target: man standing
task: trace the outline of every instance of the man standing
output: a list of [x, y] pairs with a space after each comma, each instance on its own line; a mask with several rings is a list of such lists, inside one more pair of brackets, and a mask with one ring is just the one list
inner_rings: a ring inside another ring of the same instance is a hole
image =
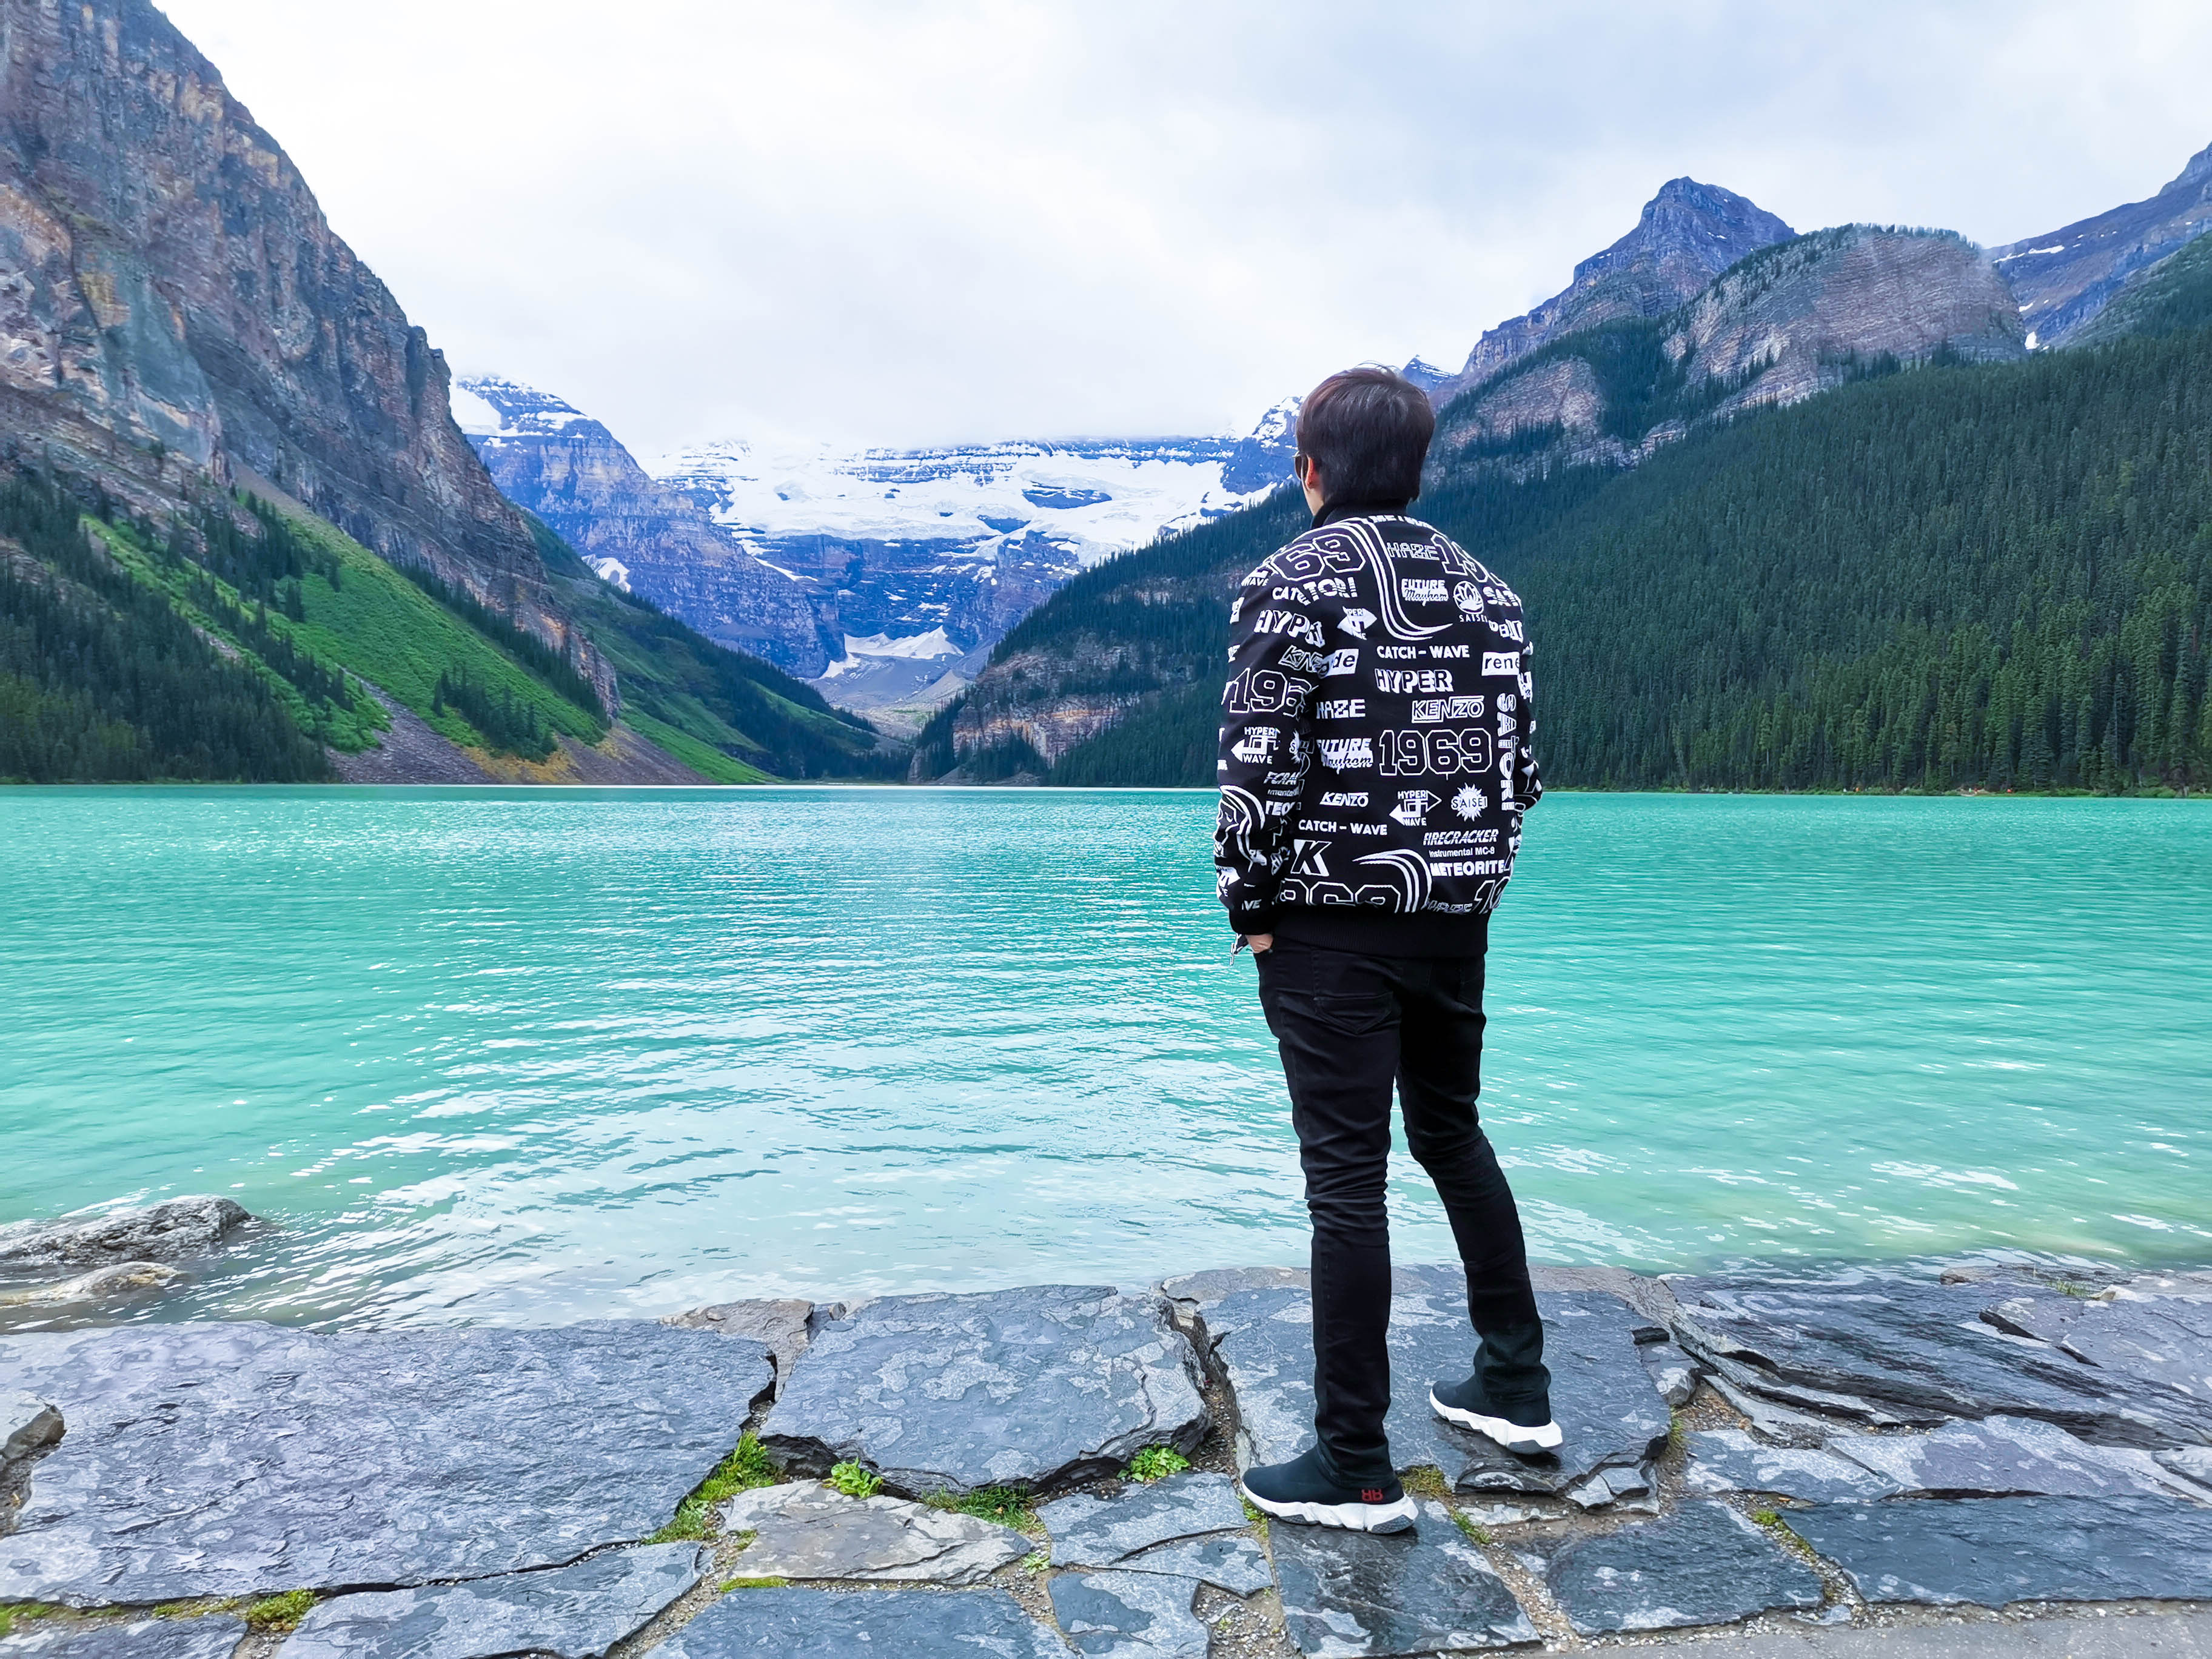
[[1486, 924], [1509, 876], [1524, 811], [1541, 793], [1533, 750], [1529, 652], [1517, 596], [1441, 532], [1408, 516], [1435, 423], [1425, 393], [1388, 368], [1362, 368], [1329, 377], [1302, 404], [1293, 471], [1315, 514], [1313, 526], [1245, 578], [1234, 607], [1219, 764], [1217, 883], [1233, 925], [1256, 957], [1261, 1000], [1285, 1070], [1313, 1231], [1311, 1267], [1316, 1444], [1294, 1461], [1247, 1470], [1243, 1492], [1261, 1510], [1285, 1520], [1387, 1533], [1412, 1527], [1415, 1511], [1394, 1470], [1383, 1425], [1391, 1393], [1386, 1336], [1392, 1291], [1385, 1193], [1394, 1082], [1410, 1149], [1437, 1184], [1464, 1266], [1476, 1343], [1472, 1376], [1433, 1385], [1430, 1402], [1440, 1417], [1526, 1455], [1559, 1445], [1522, 1229], [1513, 1197], [1477, 1116]]

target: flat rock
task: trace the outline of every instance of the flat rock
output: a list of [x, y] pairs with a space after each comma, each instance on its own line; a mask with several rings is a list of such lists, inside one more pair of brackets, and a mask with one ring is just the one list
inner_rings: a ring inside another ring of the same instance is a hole
[[1783, 1380], [1736, 1358], [1716, 1355], [1705, 1358], [1704, 1365], [1711, 1382], [1734, 1404], [1757, 1420], [1756, 1409], [1740, 1403], [1747, 1397], [1785, 1401], [1814, 1414], [1816, 1438], [1841, 1430], [1929, 1429], [1955, 1419], [1948, 1413], [1934, 1407], [1873, 1400]]
[[[1852, 1401], [1876, 1408], [1966, 1419], [2000, 1415], [2039, 1418], [2100, 1443], [2156, 1448], [2212, 1442], [2212, 1347], [2202, 1332], [2207, 1304], [2195, 1297], [2159, 1297], [2100, 1303], [2018, 1295], [2017, 1286], [1995, 1283], [1944, 1284], [1868, 1270], [1824, 1281], [1715, 1278], [1672, 1281], [1680, 1307], [1673, 1326], [1684, 1347], [1750, 1389], [1826, 1412]], [[2157, 1340], [2175, 1345], [2174, 1355], [2154, 1362], [2147, 1354]], [[2132, 1310], [2104, 1324], [2094, 1309]], [[2209, 1379], [2194, 1393], [2183, 1384], [2190, 1375]], [[2063, 1337], [2081, 1357], [2045, 1337]]]
[[2212, 1600], [2212, 1510], [2183, 1501], [2131, 1496], [2100, 1498], [2022, 1497], [1822, 1506], [1784, 1514], [1784, 1521], [1820, 1553], [1841, 1566], [1869, 1601], [2002, 1606], [2019, 1601], [2096, 1601], [2138, 1599]]
[[1584, 1635], [1729, 1624], [1766, 1612], [1818, 1607], [1824, 1597], [1820, 1576], [1753, 1523], [1722, 1504], [1690, 1503], [1666, 1519], [1625, 1527], [1610, 1534], [1570, 1542], [1552, 1554], [1544, 1571], [1547, 1585], [1577, 1632]]
[[2201, 1487], [2212, 1489], [2212, 1447], [2191, 1447], [2157, 1452], [2154, 1455], [2163, 1467], [2183, 1476]]
[[639, 1630], [698, 1583], [712, 1562], [711, 1552], [697, 1544], [680, 1543], [606, 1552], [563, 1567], [438, 1586], [338, 1596], [316, 1605], [283, 1647], [285, 1659], [489, 1659], [525, 1653], [559, 1656], [559, 1659], [598, 1659], [615, 1643]]
[[809, 1480], [741, 1493], [723, 1508], [721, 1517], [725, 1533], [751, 1531], [757, 1535], [741, 1557], [738, 1569], [746, 1577], [967, 1585], [981, 1582], [1000, 1568], [1030, 1553], [1031, 1544], [1020, 1532], [985, 1520], [884, 1496], [858, 1499]]
[[2169, 1407], [2172, 1394], [2200, 1406], [2212, 1404], [2212, 1295], [2201, 1283], [2167, 1276], [2143, 1276], [2089, 1298], [2049, 1292], [2002, 1301], [1983, 1316], [1989, 1322], [2045, 1342], [2109, 1374], [2130, 1380]]
[[[1546, 1361], [1553, 1372], [1553, 1407], [1566, 1437], [1559, 1454], [1521, 1458], [1439, 1420], [1427, 1401], [1431, 1382], [1468, 1374], [1475, 1340], [1467, 1320], [1463, 1278], [1457, 1268], [1402, 1269], [1391, 1316], [1392, 1406], [1385, 1425], [1398, 1468], [1433, 1466], [1458, 1490], [1563, 1493], [1583, 1486], [1603, 1467], [1634, 1468], [1662, 1449], [1671, 1425], [1670, 1414], [1638, 1357], [1635, 1333], [1645, 1322], [1616, 1297], [1597, 1291], [1539, 1292], [1547, 1332]], [[1312, 1442], [1310, 1302], [1304, 1290], [1286, 1286], [1234, 1291], [1201, 1310], [1206, 1330], [1238, 1401], [1240, 1460], [1247, 1466], [1288, 1460]]]
[[842, 1316], [846, 1309], [840, 1304], [820, 1309], [805, 1298], [756, 1298], [705, 1306], [667, 1317], [663, 1322], [683, 1328], [706, 1329], [758, 1341], [769, 1347], [775, 1364], [778, 1393], [810, 1340], [816, 1319]]
[[61, 1440], [64, 1432], [64, 1419], [59, 1410], [49, 1401], [19, 1389], [0, 1391], [0, 1490], [4, 1490], [11, 1479], [44, 1451]]
[[647, 1322], [602, 1322], [548, 1330], [453, 1329], [318, 1334], [262, 1324], [146, 1325], [0, 1338], [0, 1389], [21, 1389], [58, 1405], [70, 1425], [64, 1440], [35, 1465], [15, 1531], [0, 1539], [0, 1600], [142, 1603], [374, 1583], [404, 1585], [560, 1565], [601, 1546], [641, 1540], [667, 1522], [680, 1500], [726, 1455], [771, 1372], [761, 1345]]
[[1067, 1640], [1081, 1653], [1112, 1659], [1206, 1659], [1210, 1633], [1193, 1609], [1198, 1584], [1194, 1579], [1130, 1571], [1055, 1574], [1048, 1586], [1054, 1615]]
[[[1779, 1405], [1762, 1395], [1741, 1389], [1717, 1372], [1707, 1375], [1706, 1380], [1717, 1394], [1750, 1423], [1753, 1432], [1765, 1442], [1784, 1446], [1817, 1449], [1847, 1425]], [[1848, 1425], [1853, 1432], [1857, 1425]]]
[[1191, 1469], [1107, 1498], [1081, 1493], [1041, 1505], [1036, 1514], [1052, 1537], [1054, 1565], [1109, 1566], [1133, 1554], [1170, 1540], [1216, 1532], [1243, 1530], [1248, 1523], [1236, 1482], [1225, 1475]]
[[1372, 1534], [1314, 1527], [1276, 1525], [1270, 1531], [1286, 1630], [1302, 1651], [1318, 1659], [1425, 1655], [1442, 1650], [1500, 1647], [1534, 1642], [1537, 1633], [1503, 1579], [1438, 1504], [1424, 1501], [1415, 1531], [1395, 1534]]
[[1669, 1407], [1686, 1406], [1694, 1395], [1700, 1374], [1698, 1365], [1670, 1341], [1640, 1346], [1638, 1356], [1658, 1393]]
[[1900, 1486], [1864, 1465], [1828, 1450], [1769, 1445], [1740, 1429], [1692, 1432], [1687, 1437], [1690, 1459], [1683, 1480], [1687, 1491], [1703, 1492], [1746, 1492], [1773, 1494], [1812, 1503], [1866, 1502], [1896, 1494]]
[[1595, 1470], [1586, 1481], [1568, 1490], [1565, 1496], [1583, 1509], [1601, 1508], [1621, 1501], [1650, 1497], [1654, 1490], [1644, 1466], [1607, 1466]]
[[1194, 1311], [1201, 1310], [1240, 1290], [1307, 1288], [1310, 1274], [1304, 1269], [1278, 1266], [1259, 1266], [1204, 1270], [1162, 1281], [1158, 1287], [1163, 1296]]
[[1058, 1567], [1116, 1568], [1194, 1578], [1241, 1595], [1251, 1594], [1273, 1582], [1267, 1555], [1245, 1531], [1248, 1524], [1235, 1482], [1222, 1475], [1193, 1469], [1108, 1499], [1081, 1494], [1042, 1505], [1037, 1514], [1052, 1536], [1052, 1563]]
[[726, 1659], [740, 1655], [775, 1656], [780, 1659], [937, 1659], [971, 1655], [979, 1659], [1067, 1659], [1067, 1650], [1059, 1638], [1028, 1616], [1009, 1594], [998, 1589], [952, 1593], [902, 1590], [843, 1593], [803, 1588], [733, 1590], [709, 1606], [655, 1652], [670, 1659]]
[[1256, 1540], [1249, 1534], [1224, 1533], [1168, 1542], [1124, 1558], [1118, 1565], [1120, 1570], [1159, 1573], [1193, 1578], [1241, 1596], [1251, 1595], [1275, 1582], [1272, 1563]]
[[158, 1619], [118, 1622], [35, 1625], [0, 1641], [0, 1659], [228, 1659], [247, 1631], [238, 1619], [222, 1614], [194, 1619]]
[[1536, 1505], [1499, 1503], [1470, 1503], [1462, 1506], [1460, 1512], [1473, 1524], [1486, 1528], [1514, 1526], [1533, 1522], [1563, 1519], [1564, 1511]]
[[762, 1440], [794, 1471], [821, 1474], [839, 1461], [862, 1462], [896, 1490], [918, 1494], [1004, 1484], [1044, 1489], [1118, 1472], [1137, 1451], [1157, 1443], [1192, 1449], [1211, 1425], [1199, 1388], [1196, 1353], [1158, 1295], [1124, 1296], [1109, 1288], [1059, 1285], [975, 1294], [888, 1297], [819, 1326], [767, 1420]]
[[1838, 1437], [1830, 1449], [1881, 1476], [1901, 1494], [1918, 1496], [2037, 1495], [2097, 1497], [2128, 1492], [2187, 1497], [2201, 1495], [2145, 1451], [2089, 1444], [2049, 1424], [2029, 1419], [1992, 1417], [1978, 1422], [1954, 1424], [1925, 1435]]
[[0, 1273], [14, 1278], [52, 1270], [78, 1271], [130, 1263], [168, 1263], [188, 1260], [211, 1250], [253, 1218], [233, 1200], [221, 1196], [193, 1194], [82, 1220], [27, 1221], [0, 1227]]

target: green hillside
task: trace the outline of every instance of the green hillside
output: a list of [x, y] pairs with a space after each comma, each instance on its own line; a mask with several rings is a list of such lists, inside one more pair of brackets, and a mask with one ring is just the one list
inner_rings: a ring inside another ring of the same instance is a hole
[[2155, 337], [2212, 325], [2212, 238], [2200, 237], [2137, 276], [2077, 337], [2074, 349], [2127, 337]]
[[[2207, 605], [2212, 605], [2212, 329], [2196, 329], [1984, 367], [1948, 364], [1892, 374], [1691, 436], [1631, 473], [1576, 468], [1517, 486], [1477, 475], [1432, 478], [1420, 508], [1521, 590], [1538, 644], [1540, 749], [1549, 779], [1588, 787], [2161, 790], [2212, 783], [2212, 712], [2206, 697]], [[1123, 722], [1060, 758], [1054, 782], [1210, 783], [1212, 698], [1233, 582], [1304, 520], [1281, 498], [1087, 573], [1016, 629], [969, 697], [975, 710], [1050, 696], [1057, 659], [1073, 684], [1119, 675], [1122, 696], [1141, 699]], [[2182, 264], [2165, 290], [2142, 289], [2142, 315], [2154, 323], [2185, 316], [2192, 268]], [[1017, 688], [1004, 671], [1018, 659], [1031, 684]]]
[[[337, 686], [325, 667], [271, 650], [295, 678], [195, 626], [165, 591], [102, 550], [131, 539], [128, 530], [97, 520], [100, 540], [87, 532], [83, 504], [44, 479], [20, 476], [0, 482], [0, 779], [44, 781], [243, 779], [297, 782], [328, 777], [330, 767], [313, 732], [358, 746], [382, 714]], [[251, 611], [239, 626], [255, 632]], [[141, 566], [151, 556], [133, 544]]]
[[[161, 780], [307, 781], [331, 775], [325, 749], [356, 753], [373, 745], [391, 720], [364, 681], [464, 748], [536, 763], [552, 757], [560, 736], [592, 744], [607, 736], [610, 720], [594, 690], [551, 648], [426, 573], [400, 570], [321, 520], [246, 497], [203, 504], [162, 525], [123, 514], [97, 485], [20, 474], [0, 484], [0, 780], [56, 782]], [[630, 725], [704, 776], [735, 783], [771, 777], [880, 775], [873, 732], [769, 665], [738, 656], [599, 582], [542, 526], [540, 550], [584, 627], [617, 671]]]
[[541, 556], [574, 613], [619, 675], [626, 720], [651, 740], [702, 774], [726, 783], [760, 781], [767, 779], [884, 776], [904, 764], [878, 754], [876, 734], [860, 718], [830, 708], [818, 692], [768, 663], [712, 642], [639, 596], [624, 593], [599, 580], [550, 528], [526, 511]]

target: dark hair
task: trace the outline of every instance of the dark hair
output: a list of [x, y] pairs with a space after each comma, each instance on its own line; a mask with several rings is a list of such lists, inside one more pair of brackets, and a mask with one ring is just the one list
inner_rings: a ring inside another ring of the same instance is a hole
[[1435, 413], [1425, 392], [1399, 374], [1380, 365], [1365, 365], [1328, 376], [1306, 397], [1296, 418], [1297, 453], [1319, 464], [1326, 500], [1329, 503], [1404, 503], [1419, 495], [1423, 464], [1435, 428]]

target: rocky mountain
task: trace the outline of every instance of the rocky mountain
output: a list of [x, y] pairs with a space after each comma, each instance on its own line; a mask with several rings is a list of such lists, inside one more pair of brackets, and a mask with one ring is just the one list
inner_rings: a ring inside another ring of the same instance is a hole
[[1564, 464], [1633, 465], [1696, 425], [1761, 406], [1790, 404], [1885, 368], [1943, 355], [1973, 361], [2008, 361], [2027, 354], [2014, 296], [1986, 255], [1952, 233], [1846, 226], [1771, 245], [1738, 261], [1686, 301], [1660, 318], [1624, 317], [1563, 336], [1522, 356], [1462, 394], [1445, 410], [1433, 454], [1441, 472], [1486, 462], [1522, 474]]
[[526, 527], [485, 475], [447, 413], [445, 362], [380, 281], [331, 230], [298, 168], [225, 88], [216, 69], [146, 0], [95, 0], [62, 6], [5, 0], [0, 29], [0, 414], [14, 447], [172, 494], [179, 467], [226, 483], [264, 480], [396, 563], [425, 569], [568, 658], [613, 709], [620, 694], [593, 647], [554, 600]]
[[2039, 349], [2069, 344], [2135, 277], [2212, 228], [2212, 146], [2194, 155], [2181, 173], [2152, 197], [1991, 251], [2017, 298], [2021, 315], [2033, 345]]
[[496, 376], [468, 376], [457, 384], [452, 398], [457, 420], [501, 492], [545, 521], [604, 577], [622, 589], [643, 594], [721, 644], [761, 657], [801, 675], [817, 674], [836, 654], [835, 637], [825, 635], [817, 614], [813, 586], [761, 559], [740, 540], [726, 533], [691, 497], [651, 477], [605, 426], [549, 393]]
[[[1577, 539], [1642, 534], [1629, 473], [1680, 441], [1705, 455], [1744, 416], [1919, 368], [1995, 370], [2043, 346], [2188, 336], [2212, 322], [2212, 241], [2194, 241], [2212, 220], [2212, 151], [2204, 152], [2158, 196], [1990, 254], [1951, 233], [1850, 224], [1802, 236], [1738, 195], [1681, 179], [1662, 187], [1631, 235], [1582, 264], [1562, 295], [1483, 335], [1462, 372], [1431, 391], [1441, 407], [1425, 509], [1474, 548], [1547, 543], [1559, 583], [1600, 616], [1603, 596], [1574, 587]], [[1216, 711], [1209, 683], [1227, 597], [1237, 575], [1303, 522], [1284, 497], [1085, 574], [1012, 632], [972, 686], [920, 735], [912, 775], [982, 779], [1024, 775], [1075, 784], [1203, 781]], [[1939, 412], [1961, 398], [2033, 422], [2095, 401], [2115, 458], [2136, 440], [2110, 386], [2141, 386], [2203, 355], [2178, 345], [2171, 355], [2045, 383], [1911, 374], [1833, 424], [1850, 441], [1962, 446]], [[2141, 777], [2149, 755], [2114, 768], [2124, 727], [2101, 726], [2109, 753], [2092, 766], [2076, 731], [2051, 726], [2037, 754], [2074, 757], [2047, 775]], [[1907, 545], [1941, 514], [1941, 467], [1914, 474], [1912, 500], [1889, 502], [1883, 532]], [[2057, 651], [2103, 661], [2120, 617], [2142, 599], [2127, 574], [2088, 635]], [[1821, 719], [1879, 722], [1880, 686], [1834, 679], [1820, 695], [1840, 701]], [[1747, 490], [1766, 465], [1825, 465], [1816, 434], [1778, 463], [1752, 438], [1737, 446]], [[1598, 697], [1578, 738], [1589, 756], [1607, 753]], [[1710, 691], [1698, 720], [1735, 719], [1725, 696]], [[1608, 776], [1655, 776], [1650, 753]], [[1943, 603], [1972, 629], [1974, 608], [1948, 592]], [[2001, 769], [2023, 763], [2018, 722]], [[1705, 510], [1732, 521], [1739, 508], [1700, 497]], [[2078, 573], [2050, 574], [2052, 592], [2087, 580]], [[1676, 469], [1676, 489], [1688, 495], [1697, 474]]]
[[161, 779], [407, 781], [690, 782], [881, 772], [875, 734], [769, 665], [736, 655], [605, 583], [501, 494], [451, 416], [444, 360], [326, 222], [299, 171], [185, 38], [145, 0], [0, 0], [0, 778], [58, 781]]
[[1244, 437], [1023, 441], [927, 449], [844, 451], [828, 446], [704, 445], [641, 466], [602, 424], [556, 398], [502, 377], [469, 376], [454, 393], [460, 421], [502, 491], [549, 523], [600, 570], [717, 640], [757, 653], [813, 683], [839, 704], [882, 714], [929, 708], [957, 692], [1005, 632], [1073, 574], [1163, 533], [1229, 514], [1286, 478], [1295, 398], [1277, 405]]
[[1735, 192], [1682, 177], [1668, 181], [1643, 208], [1638, 225], [1616, 242], [1577, 265], [1569, 287], [1527, 313], [1502, 323], [1481, 335], [1460, 371], [1433, 386], [1431, 396], [1440, 407], [1557, 337], [1619, 319], [1654, 319], [1671, 312], [1747, 254], [1796, 234], [1787, 223]]
[[[1447, 467], [1425, 493], [1422, 511], [1521, 592], [1538, 643], [1538, 731], [1548, 781], [1578, 787], [2195, 793], [2212, 786], [2212, 238], [2169, 258], [2099, 343], [1991, 362], [1949, 353], [1730, 422], [1703, 422], [1637, 466], [1565, 465], [1517, 477], [1493, 467]], [[1012, 633], [975, 684], [920, 737], [913, 775], [981, 781], [1023, 775], [1066, 785], [1204, 785], [1211, 780], [1229, 596], [1241, 575], [1304, 524], [1288, 495], [1079, 576]]]

